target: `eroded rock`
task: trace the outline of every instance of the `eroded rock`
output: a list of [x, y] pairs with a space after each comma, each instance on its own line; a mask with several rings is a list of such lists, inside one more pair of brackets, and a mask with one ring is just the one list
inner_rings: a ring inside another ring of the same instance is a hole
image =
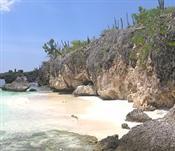
[[127, 123], [124, 123], [120, 126], [124, 129], [130, 129], [130, 128]]
[[97, 95], [95, 90], [94, 87], [95, 86], [89, 85], [84, 86], [86, 85], [81, 85], [79, 86], [74, 90], [73, 95], [76, 96], [93, 96]]
[[119, 144], [119, 142], [118, 135], [114, 135], [112, 136], [108, 136], [108, 137], [103, 139], [99, 141], [97, 145], [98, 145], [99, 149], [98, 147], [98, 151], [112, 151], [117, 148], [117, 147]]
[[17, 77], [16, 80], [9, 84], [5, 84], [2, 88], [3, 90], [12, 91], [19, 92], [23, 92], [27, 90], [30, 86], [29, 82], [28, 82], [26, 77], [24, 76], [20, 76], [22, 77]]
[[116, 150], [117, 151], [174, 151], [175, 149], [175, 108], [172, 108], [170, 111], [164, 118], [155, 120], [148, 121], [131, 129], [128, 134], [124, 135], [120, 140], [120, 143]]
[[[57, 58], [51, 61], [50, 70], [50, 77], [49, 82], [51, 87], [58, 90], [63, 89], [71, 89], [75, 90], [78, 86], [83, 85], [87, 81], [92, 81], [95, 89], [100, 97], [107, 100], [128, 99], [129, 101], [134, 103], [134, 107], [145, 110], [153, 110], [157, 108], [165, 107], [172, 108], [175, 102], [175, 82], [174, 77], [175, 73], [174, 66], [174, 59], [175, 55], [174, 51], [174, 47], [167, 47], [165, 43], [160, 43], [154, 39], [156, 45], [160, 50], [151, 51], [151, 52], [144, 61], [144, 65], [141, 61], [142, 53], [139, 49], [135, 44], [131, 42], [134, 34], [137, 28], [133, 26], [129, 28], [121, 30], [112, 29], [104, 31], [100, 37], [100, 38], [93, 40], [91, 43], [84, 47], [68, 54], [62, 58]], [[168, 18], [171, 24], [171, 30], [167, 34], [167, 38], [173, 39], [174, 34], [174, 21], [172, 18]]]
[[134, 110], [127, 114], [126, 119], [126, 121], [137, 122], [145, 122], [151, 120], [151, 118], [145, 113], [141, 110], [139, 109], [134, 109]]

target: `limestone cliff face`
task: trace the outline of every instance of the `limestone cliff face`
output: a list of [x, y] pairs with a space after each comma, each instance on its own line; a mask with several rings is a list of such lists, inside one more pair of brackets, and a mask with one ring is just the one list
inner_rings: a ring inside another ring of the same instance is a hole
[[80, 49], [82, 50], [76, 50], [78, 51], [69, 54], [63, 58], [58, 58], [54, 60], [51, 61], [50, 70], [50, 78], [49, 83], [50, 87], [51, 87], [59, 91], [65, 90], [65, 91], [69, 90], [73, 90], [78, 86], [84, 84], [85, 84], [88, 82], [88, 78], [85, 61], [86, 61], [85, 55], [84, 53], [84, 49]]
[[[124, 30], [113, 29], [105, 31], [101, 34], [100, 38], [93, 41], [85, 47], [84, 47], [66, 55], [64, 58], [58, 58], [51, 61], [50, 78], [49, 83], [51, 87], [60, 90], [74, 90], [77, 86], [81, 85], [85, 85], [89, 83], [93, 84], [99, 96], [104, 99], [126, 99], [134, 102], [134, 106], [138, 108], [148, 109], [152, 106], [157, 107], [172, 107], [175, 102], [175, 46], [167, 46], [167, 44], [160, 44], [155, 37], [155, 42], [156, 46], [161, 50], [157, 51], [151, 51], [148, 56], [145, 60], [143, 66], [139, 57], [141, 53], [138, 49], [139, 49], [131, 40], [134, 33], [143, 29], [136, 27], [132, 27]], [[171, 27], [169, 31], [165, 40], [169, 38], [174, 41], [175, 39], [174, 35], [175, 29], [174, 24], [175, 20], [172, 16], [171, 21]], [[130, 56], [134, 53], [135, 57], [134, 59]]]

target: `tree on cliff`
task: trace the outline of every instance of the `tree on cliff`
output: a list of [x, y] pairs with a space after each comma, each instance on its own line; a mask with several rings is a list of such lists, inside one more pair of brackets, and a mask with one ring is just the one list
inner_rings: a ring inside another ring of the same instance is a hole
[[69, 45], [69, 42], [63, 41], [62, 40], [60, 45], [57, 43], [56, 43], [54, 39], [51, 39], [43, 45], [43, 48], [44, 50], [51, 59], [55, 59], [58, 56], [64, 57], [66, 54], [76, 50], [85, 46], [91, 42], [89, 38], [86, 39], [88, 40], [73, 40]]
[[56, 58], [58, 56], [62, 56], [63, 54], [62, 55], [62, 50], [59, 46], [58, 48], [58, 43], [55, 42], [54, 39], [50, 39], [48, 42], [43, 45], [43, 47], [42, 47], [47, 54], [50, 58]]

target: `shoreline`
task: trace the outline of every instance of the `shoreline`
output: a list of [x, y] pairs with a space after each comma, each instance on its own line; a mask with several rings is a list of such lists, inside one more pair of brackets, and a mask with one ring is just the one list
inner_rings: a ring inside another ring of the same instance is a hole
[[[121, 140], [123, 135], [127, 136], [130, 132], [130, 130], [124, 129], [121, 127], [122, 123], [127, 123], [130, 128], [143, 123], [130, 122], [126, 122], [125, 118], [128, 113], [133, 110], [132, 104], [126, 100], [122, 100], [104, 101], [99, 98], [95, 96], [87, 96], [75, 97], [72, 95], [67, 94], [65, 95], [51, 92], [47, 93], [33, 92], [35, 93], [26, 93], [29, 95], [24, 95], [24, 93], [21, 95], [13, 95], [10, 102], [8, 99], [3, 102], [8, 102], [7, 106], [12, 109], [9, 117], [12, 119], [4, 123], [4, 128], [3, 130], [0, 124], [0, 150], [8, 149], [11, 150], [21, 148], [28, 150], [28, 149], [35, 148], [33, 149], [51, 147], [55, 150], [70, 149], [74, 150], [78, 149], [83, 150], [101, 150], [107, 142], [110, 146], [112, 140], [112, 145], [117, 143]], [[146, 114], [150, 114], [153, 119], [156, 119], [164, 116], [167, 111], [163, 110], [157, 110], [155, 111], [151, 111]], [[30, 147], [26, 146], [30, 143]], [[6, 145], [8, 142], [8, 146]]]
[[[130, 128], [143, 123], [129, 122], [125, 121], [125, 118], [128, 113], [134, 109], [131, 105], [134, 105], [126, 100], [116, 100], [104, 101], [98, 97], [94, 96], [83, 96], [75, 97], [69, 94], [61, 94], [53, 92], [46, 93], [40, 92], [33, 92], [25, 96], [23, 92], [22, 96], [18, 95], [13, 97], [13, 101], [9, 101], [7, 105], [14, 110], [10, 111], [18, 116], [16, 117], [10, 116], [12, 120], [6, 124], [6, 129], [15, 130], [20, 132], [21, 128], [14, 124], [17, 123], [20, 125], [24, 125], [23, 132], [32, 130], [36, 131], [40, 129], [41, 130], [50, 130], [54, 129], [77, 133], [77, 134], [95, 136], [99, 140], [111, 135], [118, 134], [120, 139], [124, 135], [128, 133], [129, 130], [121, 128], [122, 123], [127, 123]], [[154, 111], [145, 112], [152, 118], [155, 119], [163, 117], [168, 111], [162, 110], [156, 110]]]

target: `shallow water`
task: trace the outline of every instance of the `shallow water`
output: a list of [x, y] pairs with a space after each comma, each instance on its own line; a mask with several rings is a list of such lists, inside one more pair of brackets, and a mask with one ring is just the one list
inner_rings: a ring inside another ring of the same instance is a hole
[[[18, 132], [37, 132], [43, 130], [50, 130], [54, 129], [71, 131], [83, 134], [93, 135], [99, 138], [102, 138], [115, 133], [119, 134], [128, 131], [124, 130], [121, 131], [120, 124], [122, 120], [124, 121], [125, 114], [127, 114], [128, 110], [132, 110], [132, 104], [126, 103], [128, 102], [118, 103], [122, 101], [103, 101], [95, 97], [88, 97], [88, 101], [87, 98], [76, 98], [71, 95], [60, 95], [52, 93], [22, 93], [8, 92], [0, 91], [0, 130], [13, 133]], [[74, 119], [74, 116], [79, 117]]]
[[[121, 124], [125, 121], [125, 117], [127, 113], [133, 110], [132, 103], [128, 103], [127, 101], [122, 101], [118, 100], [114, 101], [103, 101], [96, 97], [80, 97], [76, 98], [71, 95], [60, 95], [56, 93], [49, 93], [27, 92], [23, 93], [9, 92], [0, 91], [0, 140], [1, 146], [13, 138], [20, 135], [24, 140], [29, 137], [25, 135], [31, 135], [35, 133], [42, 132], [46, 133], [46, 132], [54, 130], [63, 130], [78, 133], [84, 135], [91, 135], [101, 139], [109, 135], [118, 134], [120, 137], [129, 131], [121, 128]], [[148, 113], [154, 117], [160, 117], [166, 113], [162, 111], [157, 111]], [[137, 125], [139, 123], [128, 123], [130, 127]], [[11, 144], [12, 146], [15, 144]]]

